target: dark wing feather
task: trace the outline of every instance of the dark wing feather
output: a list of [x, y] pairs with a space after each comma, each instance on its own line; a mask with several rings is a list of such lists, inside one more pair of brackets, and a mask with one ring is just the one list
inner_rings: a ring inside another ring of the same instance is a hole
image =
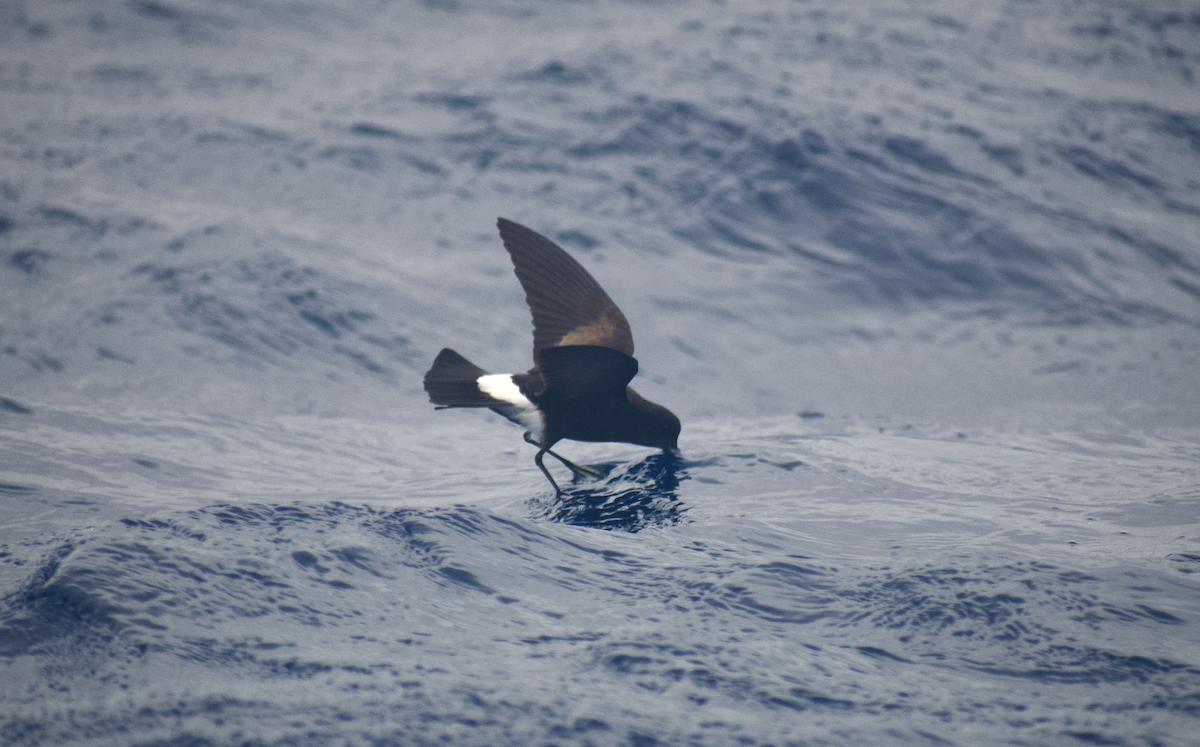
[[541, 372], [545, 382], [545, 388], [539, 399], [539, 406], [585, 401], [600, 401], [610, 398], [626, 400], [626, 387], [638, 371], [638, 363], [634, 358], [604, 346], [581, 345], [577, 346], [558, 346], [542, 351]]
[[634, 410], [628, 397], [628, 383], [637, 372], [638, 366], [634, 358], [609, 347], [585, 345], [547, 347], [541, 354], [541, 372], [545, 379], [545, 389], [537, 402], [545, 417], [545, 439], [551, 443], [563, 438], [583, 441], [604, 442], [612, 441], [634, 443], [639, 441], [639, 414]]
[[497, 224], [503, 241], [512, 259], [516, 274], [524, 289], [532, 313], [534, 328], [534, 365], [539, 363], [541, 350], [561, 346], [591, 345], [607, 347], [631, 356], [634, 349], [631, 332], [627, 321], [620, 310], [588, 272], [559, 246], [531, 229], [500, 217]]

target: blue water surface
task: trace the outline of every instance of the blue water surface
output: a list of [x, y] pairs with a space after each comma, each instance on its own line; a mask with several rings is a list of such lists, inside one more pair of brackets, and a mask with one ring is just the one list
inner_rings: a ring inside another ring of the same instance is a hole
[[[0, 3], [0, 745], [749, 745], [1190, 745], [1200, 723], [1200, 10], [1187, 0], [617, 2], [548, 0], [50, 0]], [[560, 444], [561, 453], [602, 473], [552, 492], [515, 426], [488, 411], [433, 411], [421, 375], [444, 345], [493, 372], [530, 366], [530, 314], [494, 227], [501, 215], [557, 240], [590, 270], [631, 320], [641, 371], [634, 386], [682, 418], [681, 460], [622, 444]]]

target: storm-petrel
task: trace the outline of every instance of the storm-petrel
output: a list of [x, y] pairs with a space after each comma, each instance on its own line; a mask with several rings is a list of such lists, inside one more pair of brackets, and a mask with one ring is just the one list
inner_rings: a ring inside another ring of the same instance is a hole
[[595, 471], [575, 464], [550, 450], [561, 439], [596, 442], [622, 442], [657, 448], [678, 457], [679, 419], [667, 409], [643, 398], [627, 385], [638, 370], [630, 327], [624, 315], [590, 274], [554, 242], [526, 227], [500, 217], [497, 224], [532, 313], [534, 330], [533, 367], [525, 374], [491, 374], [449, 348], [442, 349], [424, 378], [424, 388], [438, 409], [454, 407], [487, 407], [527, 429], [524, 439], [539, 448], [534, 461], [560, 494], [561, 490], [542, 461], [548, 452], [578, 475], [599, 476]]

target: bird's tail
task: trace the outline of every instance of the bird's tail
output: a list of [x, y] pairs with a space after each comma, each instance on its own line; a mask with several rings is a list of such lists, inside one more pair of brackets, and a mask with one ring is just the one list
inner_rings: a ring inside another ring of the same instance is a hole
[[503, 404], [479, 389], [478, 381], [480, 377], [489, 375], [489, 372], [475, 365], [453, 350], [445, 347], [438, 355], [424, 378], [424, 388], [428, 394], [431, 402], [442, 407], [492, 407]]

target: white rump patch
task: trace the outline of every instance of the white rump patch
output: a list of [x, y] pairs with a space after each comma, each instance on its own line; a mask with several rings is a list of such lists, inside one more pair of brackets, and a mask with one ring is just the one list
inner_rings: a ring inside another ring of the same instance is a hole
[[476, 381], [479, 390], [497, 400], [508, 403], [508, 406], [499, 406], [495, 409], [512, 421], [525, 427], [528, 433], [535, 441], [540, 442], [544, 433], [544, 423], [542, 414], [530, 400], [522, 394], [520, 390], [512, 380], [512, 374], [492, 374], [479, 377]]
[[532, 402], [526, 398], [512, 380], [512, 374], [492, 374], [477, 378], [477, 385], [480, 391], [498, 400], [514, 405], [523, 409], [534, 409]]

